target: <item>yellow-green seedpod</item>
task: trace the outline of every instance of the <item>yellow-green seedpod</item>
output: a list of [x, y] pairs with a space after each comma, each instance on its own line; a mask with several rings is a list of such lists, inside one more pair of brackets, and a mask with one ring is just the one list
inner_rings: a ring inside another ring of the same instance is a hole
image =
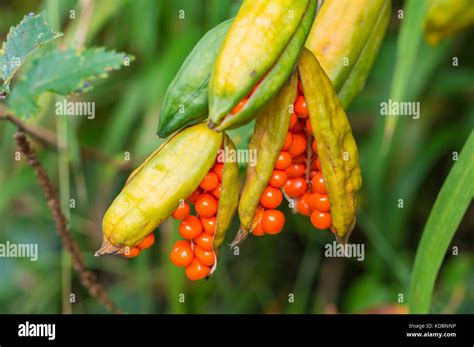
[[290, 77], [301, 51], [314, 19], [317, 5], [317, 0], [300, 0], [296, 1], [282, 0], [269, 1], [259, 0], [245, 0], [233, 22], [222, 45], [221, 50], [217, 58], [209, 83], [209, 126], [219, 131], [238, 127], [254, 119], [258, 113], [278, 92]]
[[249, 144], [249, 150], [257, 152], [257, 157], [256, 166], [248, 165], [246, 172], [246, 176], [242, 190], [238, 208], [238, 212], [241, 225], [239, 232], [231, 244], [236, 245], [244, 240], [255, 228], [259, 221], [256, 215], [261, 195], [267, 186], [272, 174], [276, 162], [281, 149], [284, 145], [289, 126], [291, 115], [293, 111], [293, 104], [296, 96], [298, 76], [295, 72], [289, 82], [285, 85], [274, 99], [261, 111], [256, 120], [253, 134]]
[[298, 72], [306, 102], [309, 116], [321, 165], [321, 169], [330, 202], [331, 209], [332, 229], [339, 241], [345, 242], [356, 224], [357, 193], [361, 186], [362, 181], [358, 157], [357, 145], [353, 136], [349, 122], [342, 106], [338, 99], [333, 85], [316, 58], [309, 50], [304, 49], [298, 65]]
[[424, 35], [426, 40], [429, 44], [434, 45], [440, 42], [445, 37], [451, 36], [461, 31], [474, 25], [474, 1], [470, 0], [428, 0], [428, 9], [424, 25]]
[[[228, 152], [232, 152], [235, 154], [237, 150], [235, 145], [229, 137], [225, 134], [224, 139], [224, 146], [221, 152], [223, 155], [223, 168], [221, 192], [220, 195], [216, 220], [216, 231], [213, 240], [213, 249], [215, 254], [216, 260], [211, 270], [211, 274], [215, 271], [220, 254], [219, 250], [224, 241], [225, 235], [231, 223], [239, 202], [240, 186], [238, 165], [237, 161], [226, 161], [226, 158], [232, 157]], [[217, 160], [221, 161], [218, 154]]]
[[218, 152], [223, 142], [224, 133], [218, 133], [209, 129], [206, 124], [199, 124], [184, 129], [172, 137], [162, 145], [137, 169], [130, 176], [125, 186], [112, 203], [105, 215], [102, 222], [103, 236], [103, 246], [98, 250], [97, 255], [112, 253], [124, 253], [128, 247], [134, 246], [155, 229], [177, 208], [181, 199], [185, 199], [195, 190], [214, 164]]
[[379, 49], [384, 36], [390, 18], [391, 0], [325, 0], [320, 8], [307, 39], [305, 45], [316, 57], [335, 87], [342, 105], [346, 108], [363, 87]]

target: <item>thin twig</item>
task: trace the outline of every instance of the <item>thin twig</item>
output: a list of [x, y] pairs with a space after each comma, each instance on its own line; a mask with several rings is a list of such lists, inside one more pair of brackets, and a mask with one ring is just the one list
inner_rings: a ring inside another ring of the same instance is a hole
[[42, 188], [55, 223], [57, 231], [61, 239], [63, 247], [69, 251], [72, 257], [72, 263], [73, 267], [79, 274], [80, 280], [83, 286], [88, 289], [90, 295], [94, 297], [108, 309], [111, 313], [122, 313], [108, 296], [106, 290], [98, 281], [94, 273], [86, 268], [82, 254], [78, 245], [74, 239], [68, 228], [66, 219], [61, 209], [58, 195], [52, 185], [48, 175], [38, 160], [35, 152], [31, 147], [28, 140], [24, 132], [20, 131], [13, 136], [20, 151], [26, 156], [27, 162], [34, 170], [39, 184]]
[[24, 132], [28, 134], [36, 141], [40, 143], [46, 147], [56, 150], [58, 146], [56, 140], [56, 136], [52, 131], [45, 129], [39, 127], [34, 125], [27, 125], [22, 121], [15, 117], [9, 114], [4, 114], [2, 111], [0, 114], [0, 120], [5, 120], [13, 124], [19, 129]]
[[[3, 109], [0, 104], [0, 120], [4, 120], [9, 122], [28, 135], [33, 139], [43, 145], [48, 149], [57, 151], [60, 147], [56, 139], [56, 134], [50, 130], [42, 128], [38, 126], [27, 124], [16, 117], [12, 116], [13, 115], [2, 113]], [[129, 162], [124, 163], [100, 151], [88, 148], [81, 147], [81, 154], [91, 159], [111, 165], [122, 171], [128, 171], [135, 166], [133, 163]]]

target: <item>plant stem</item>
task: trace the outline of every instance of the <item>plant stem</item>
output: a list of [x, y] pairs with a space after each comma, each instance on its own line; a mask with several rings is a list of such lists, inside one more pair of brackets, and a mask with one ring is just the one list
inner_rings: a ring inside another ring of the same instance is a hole
[[[69, 161], [68, 128], [68, 123], [67, 118], [60, 117], [56, 117], [56, 121], [59, 149], [58, 161], [59, 181], [59, 192], [61, 209], [65, 215], [66, 220], [70, 221], [71, 216], [69, 206], [70, 192], [70, 188], [69, 184], [70, 180]], [[61, 253], [61, 271], [62, 275], [61, 279], [62, 289], [62, 312], [68, 314], [72, 313], [72, 306], [69, 297], [72, 292], [71, 283], [72, 279], [71, 274], [71, 261], [69, 253], [63, 249]]]
[[84, 287], [88, 289], [89, 293], [105, 306], [110, 312], [117, 313], [122, 313], [109, 298], [105, 289], [97, 280], [94, 274], [90, 271], [86, 269], [84, 260], [82, 254], [78, 245], [75, 241], [68, 228], [67, 221], [61, 209], [59, 197], [52, 185], [48, 175], [38, 160], [35, 152], [31, 147], [24, 133], [20, 131], [16, 133], [14, 137], [17, 145], [21, 153], [26, 156], [27, 163], [33, 168], [37, 177], [38, 183], [41, 187], [46, 198], [48, 206], [51, 211], [56, 227], [58, 233], [61, 239], [63, 248], [67, 250], [72, 255], [72, 266], [79, 274], [80, 280]]

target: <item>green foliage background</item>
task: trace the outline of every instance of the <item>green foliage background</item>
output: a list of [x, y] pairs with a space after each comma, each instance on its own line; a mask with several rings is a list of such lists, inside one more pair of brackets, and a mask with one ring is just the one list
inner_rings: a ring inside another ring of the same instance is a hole
[[[158, 228], [156, 245], [131, 261], [120, 257], [92, 257], [101, 240], [101, 220], [104, 212], [125, 181], [130, 171], [80, 155], [80, 147], [97, 149], [121, 162], [125, 152], [129, 152], [133, 163], [139, 163], [160, 144], [155, 132], [160, 106], [168, 85], [192, 47], [207, 30], [231, 16], [239, 6], [239, 1], [205, 0], [94, 0], [90, 18], [81, 15], [81, 2], [74, 0], [19, 1], [0, 2], [0, 40], [4, 40], [10, 26], [17, 24], [26, 13], [46, 10], [48, 21], [55, 29], [73, 37], [79, 24], [87, 46], [100, 46], [130, 53], [136, 58], [130, 66], [93, 83], [95, 89], [76, 98], [96, 102], [96, 118], [70, 117], [59, 119], [54, 114], [54, 96], [46, 95], [40, 99], [42, 113], [28, 122], [53, 130], [68, 148], [58, 154], [38, 146], [39, 157], [59, 189], [64, 207], [69, 204], [69, 197], [76, 199], [76, 207], [68, 210], [72, 230], [84, 253], [88, 266], [96, 271], [112, 297], [123, 310], [134, 313], [286, 313], [363, 312], [407, 301], [415, 252], [434, 201], [453, 163], [453, 152], [460, 152], [474, 126], [474, 82], [473, 31], [464, 33], [433, 48], [422, 44], [405, 93], [407, 101], [421, 101], [421, 117], [417, 121], [407, 117], [400, 119], [390, 155], [380, 157], [385, 118], [380, 115], [380, 103], [390, 97], [400, 22], [395, 15], [404, 3], [395, 0], [389, 29], [365, 88], [347, 112], [359, 147], [364, 180], [357, 226], [350, 241], [365, 244], [365, 261], [324, 257], [324, 245], [333, 241], [332, 234], [313, 229], [306, 217], [288, 215], [286, 227], [278, 237], [249, 238], [241, 247], [238, 257], [223, 247], [220, 266], [212, 280], [192, 283], [168, 259], [171, 246], [178, 237], [176, 222], [170, 221]], [[0, 242], [39, 243], [39, 258], [36, 263], [26, 259], [0, 258], [0, 313], [106, 312], [103, 307], [90, 298], [71, 269], [69, 257], [62, 249], [41, 191], [30, 168], [14, 159], [13, 126], [2, 121], [0, 128]], [[438, 313], [474, 313], [474, 210], [472, 202], [444, 258], [432, 300], [431, 311]], [[228, 242], [239, 226], [235, 222], [228, 235]], [[452, 57], [459, 57], [459, 67], [452, 67]], [[68, 299], [71, 292], [76, 295], [76, 302], [71, 304]], [[288, 294], [295, 294], [295, 303], [288, 303]], [[180, 293], [185, 293], [185, 303], [178, 302]], [[452, 255], [452, 246], [458, 247], [458, 255]], [[70, 10], [75, 10], [76, 19], [70, 19]], [[403, 208], [398, 208], [399, 199], [403, 199]], [[184, 19], [179, 18], [180, 10], [184, 10]]]

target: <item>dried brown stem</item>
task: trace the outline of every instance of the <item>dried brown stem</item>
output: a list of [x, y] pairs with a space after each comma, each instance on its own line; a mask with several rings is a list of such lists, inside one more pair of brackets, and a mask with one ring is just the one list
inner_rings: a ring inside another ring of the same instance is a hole
[[35, 152], [31, 147], [23, 131], [19, 131], [13, 136], [20, 151], [26, 156], [27, 162], [34, 170], [39, 184], [42, 188], [47, 201], [48, 206], [52, 214], [57, 230], [62, 242], [62, 246], [70, 252], [72, 259], [73, 268], [79, 273], [80, 280], [83, 286], [88, 289], [90, 295], [94, 297], [108, 309], [111, 313], [122, 313], [112, 301], [109, 297], [104, 287], [98, 281], [94, 273], [86, 268], [83, 257], [78, 245], [74, 239], [67, 226], [67, 221], [61, 209], [58, 195], [52, 185], [47, 173], [38, 160]]

